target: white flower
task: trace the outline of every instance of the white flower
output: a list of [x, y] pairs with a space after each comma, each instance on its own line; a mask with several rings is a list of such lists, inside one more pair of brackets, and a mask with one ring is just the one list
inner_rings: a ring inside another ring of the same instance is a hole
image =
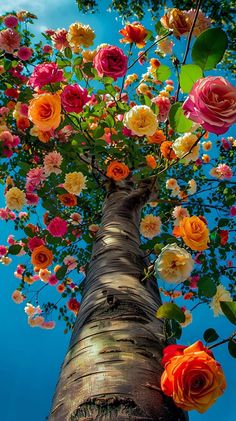
[[160, 276], [164, 280], [170, 283], [174, 283], [183, 282], [189, 277], [192, 271], [194, 265], [194, 261], [191, 256], [184, 248], [181, 248], [175, 243], [167, 245], [163, 248], [155, 263], [155, 268], [156, 274]]
[[231, 296], [229, 292], [225, 289], [223, 285], [218, 285], [217, 287], [217, 291], [215, 295], [212, 299], [210, 305], [210, 306], [214, 313], [214, 316], [218, 316], [219, 314], [223, 314], [220, 304], [220, 301], [228, 301], [232, 302], [233, 301]]
[[187, 190], [188, 195], [194, 195], [192, 194], [196, 193], [197, 187], [197, 185], [194, 179], [192, 179], [188, 182], [189, 188]]

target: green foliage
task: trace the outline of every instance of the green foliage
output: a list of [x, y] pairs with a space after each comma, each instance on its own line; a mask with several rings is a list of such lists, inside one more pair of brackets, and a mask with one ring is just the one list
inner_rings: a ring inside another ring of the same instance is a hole
[[184, 113], [182, 107], [182, 103], [178, 102], [174, 104], [173, 104], [170, 110], [169, 115], [170, 126], [177, 132], [182, 133], [188, 132], [189, 130], [192, 126], [192, 121], [191, 121], [184, 116]]
[[178, 322], [183, 323], [185, 320], [185, 316], [183, 312], [180, 307], [173, 303], [165, 303], [159, 307], [157, 311], [156, 316], [158, 318], [165, 318], [170, 320], [174, 320]]
[[227, 48], [228, 42], [227, 36], [224, 31], [219, 28], [210, 28], [205, 31], [201, 34], [199, 36], [196, 40], [193, 46], [192, 51], [192, 59], [194, 63], [202, 68], [202, 70], [210, 70], [216, 67], [217, 64], [221, 61], [224, 54]]
[[180, 69], [180, 87], [183, 93], [189, 93], [191, 90], [194, 83], [199, 79], [203, 77], [203, 73], [202, 70], [199, 66], [192, 64], [188, 64], [186, 65], [182, 65]]
[[219, 338], [219, 336], [215, 330], [216, 329], [210, 328], [208, 328], [204, 333], [203, 338], [204, 336], [204, 339], [207, 343], [214, 342]]
[[223, 312], [227, 318], [231, 323], [236, 325], [236, 302], [222, 301], [220, 303], [221, 308]]

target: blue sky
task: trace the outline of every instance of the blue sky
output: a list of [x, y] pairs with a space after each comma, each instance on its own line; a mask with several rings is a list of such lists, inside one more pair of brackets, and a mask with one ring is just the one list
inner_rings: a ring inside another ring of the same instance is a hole
[[[1, 339], [0, 356], [2, 364], [0, 366], [0, 392], [1, 400], [0, 419], [7, 421], [43, 421], [48, 413], [52, 396], [54, 391], [58, 376], [59, 370], [68, 346], [69, 335], [63, 335], [63, 326], [58, 323], [54, 331], [48, 331], [29, 328], [22, 306], [15, 305], [11, 299], [12, 291], [17, 287], [17, 280], [13, 277], [14, 263], [7, 267], [1, 266], [0, 289], [0, 323]], [[105, 6], [110, 2], [102, 1], [103, 8], [100, 14], [83, 16], [78, 11], [74, 0], [50, 0], [46, 1], [40, 0], [11, 0], [0, 6], [0, 14], [13, 10], [25, 9], [30, 11], [38, 16], [38, 20], [35, 26], [38, 32], [47, 28], [66, 28], [73, 22], [78, 21], [90, 24], [96, 33], [96, 45], [105, 42], [119, 45], [119, 32], [123, 24], [117, 19], [115, 14], [105, 13]], [[215, 355], [223, 367], [227, 379], [228, 387], [225, 393], [207, 413], [201, 415], [192, 410], [190, 414], [190, 421], [224, 420], [231, 421], [235, 419], [233, 397], [236, 389], [236, 361], [229, 357], [225, 345], [216, 349]], [[181, 342], [189, 344], [201, 338], [206, 327], [214, 327], [224, 338], [231, 334], [234, 327], [222, 317], [214, 319], [210, 310], [205, 309], [200, 306], [193, 315], [195, 324], [185, 329]], [[13, 224], [1, 222], [0, 244], [5, 244], [7, 236], [13, 231]], [[147, 28], [152, 27], [147, 18], [145, 22]], [[1, 201], [0, 206], [4, 205]]]

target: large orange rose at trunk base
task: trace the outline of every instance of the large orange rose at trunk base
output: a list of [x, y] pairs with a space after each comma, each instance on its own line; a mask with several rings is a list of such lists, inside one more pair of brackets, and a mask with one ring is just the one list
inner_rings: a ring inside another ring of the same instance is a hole
[[188, 347], [173, 345], [168, 346], [164, 350], [164, 357], [162, 362], [165, 366], [165, 370], [162, 375], [161, 380], [161, 389], [167, 396], [171, 396], [177, 406], [187, 411], [194, 409], [203, 414], [215, 401], [218, 397], [222, 395], [226, 387], [226, 383], [223, 371], [219, 363], [215, 360], [211, 351], [204, 347], [201, 341], [197, 341], [192, 345]]

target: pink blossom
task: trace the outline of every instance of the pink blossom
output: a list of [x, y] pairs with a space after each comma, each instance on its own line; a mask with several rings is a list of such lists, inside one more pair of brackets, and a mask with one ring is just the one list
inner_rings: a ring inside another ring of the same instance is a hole
[[61, 154], [60, 153], [56, 151], [52, 151], [47, 154], [44, 159], [44, 167], [45, 173], [46, 175], [50, 175], [51, 173], [60, 174], [61, 172], [60, 165], [61, 167], [62, 159], [63, 159]]
[[200, 280], [200, 276], [198, 275], [194, 275], [196, 276], [193, 276], [189, 278], [190, 282], [190, 288], [195, 289], [198, 287], [198, 281]]
[[236, 217], [236, 206], [231, 206], [230, 211], [230, 216], [234, 217], [235, 215]]
[[33, 53], [32, 49], [28, 47], [24, 46], [23, 46], [21, 47], [20, 47], [17, 53], [17, 54], [20, 59], [20, 60], [25, 61], [29, 60], [31, 57]]
[[18, 24], [18, 20], [16, 16], [12, 15], [8, 15], [3, 19], [3, 23], [9, 28], [15, 28]]
[[63, 261], [64, 264], [67, 265], [68, 272], [69, 271], [70, 271], [76, 268], [78, 264], [77, 259], [72, 256], [69, 255], [65, 257]]
[[42, 50], [44, 54], [51, 54], [52, 52], [52, 47], [50, 45], [46, 44], [47, 45], [44, 45]]
[[0, 32], [0, 49], [1, 49], [11, 54], [12, 53], [20, 47], [20, 42], [21, 38], [20, 34], [16, 31], [10, 28], [9, 28]]
[[36, 88], [40, 89], [44, 86], [50, 84], [60, 82], [64, 80], [63, 71], [62, 69], [59, 69], [56, 63], [41, 63], [34, 68], [34, 70], [29, 79], [29, 83], [34, 89]]
[[6, 255], [7, 253], [7, 248], [5, 246], [1, 245], [0, 246], [0, 257], [2, 257]]
[[50, 276], [48, 280], [49, 285], [53, 286], [57, 284], [58, 282], [58, 280], [55, 274], [54, 274], [50, 275]]
[[228, 268], [229, 267], [233, 267], [233, 261], [231, 260], [230, 259], [227, 263]]
[[202, 264], [201, 260], [198, 258], [204, 254], [200, 252], [196, 254], [194, 258], [195, 263], [200, 264]]
[[66, 143], [70, 137], [74, 132], [73, 126], [67, 125], [62, 128], [62, 129], [57, 132], [57, 136], [58, 140], [62, 143]]
[[5, 108], [4, 106], [0, 108], [0, 116], [1, 114], [4, 118], [5, 117], [9, 114], [10, 110], [6, 107]]
[[51, 222], [47, 225], [47, 229], [50, 233], [52, 235], [55, 237], [62, 237], [66, 234], [68, 229], [67, 222], [59, 217], [56, 217], [51, 220]]
[[138, 60], [139, 64], [143, 65], [147, 60], [147, 58], [146, 53], [145, 55], [143, 51], [139, 51], [138, 54]]
[[54, 48], [60, 51], [64, 51], [65, 48], [69, 47], [69, 44], [67, 40], [67, 30], [63, 28], [64, 29], [59, 29], [55, 31], [54, 32], [51, 36], [51, 39], [53, 43]]
[[182, 107], [186, 117], [199, 124], [206, 130], [217, 135], [225, 133], [236, 121], [236, 88], [225, 79], [219, 76], [216, 77], [212, 76], [207, 76], [209, 77], [199, 79], [193, 86], [189, 94]]
[[228, 139], [222, 138], [221, 140], [222, 146], [224, 150], [230, 150], [232, 146], [230, 142], [231, 141], [226, 140]]
[[55, 328], [55, 322], [53, 321], [44, 321], [40, 326], [40, 328], [47, 329], [49, 330]]
[[14, 235], [9, 235], [7, 239], [7, 243], [10, 245], [14, 245], [16, 242], [15, 238], [14, 240]]
[[121, 77], [125, 75], [127, 71], [128, 58], [121, 49], [115, 46], [106, 46], [108, 47], [101, 48], [96, 55], [93, 61], [93, 64], [98, 73], [100, 77], [105, 76], [112, 77], [115, 81], [119, 77]]
[[36, 206], [38, 204], [39, 200], [39, 196], [37, 194], [30, 192], [26, 192], [26, 201], [28, 205], [34, 205]]
[[86, 89], [77, 84], [73, 84], [75, 85], [67, 85], [64, 89], [61, 95], [62, 105], [65, 111], [67, 112], [71, 112], [80, 113], [83, 109], [84, 105], [88, 102], [90, 98]]
[[159, 110], [159, 112], [157, 117], [160, 122], [164, 122], [167, 118], [170, 110], [171, 104], [169, 98], [160, 95], [152, 99], [152, 102], [156, 104], [158, 106]]
[[29, 249], [30, 249], [31, 253], [36, 247], [38, 247], [45, 244], [45, 241], [42, 239], [38, 237], [35, 236], [29, 239], [27, 244]]
[[216, 168], [212, 168], [210, 172], [210, 175], [219, 179], [228, 179], [232, 178], [233, 174], [232, 170], [231, 169], [228, 165], [224, 164], [219, 164]]
[[26, 267], [24, 266], [26, 265], [20, 264], [18, 266], [17, 264], [16, 272], [21, 275], [24, 273]]
[[45, 34], [51, 37], [56, 31], [52, 29], [48, 28], [50, 29], [45, 30]]
[[0, 219], [5, 220], [9, 219], [8, 218], [8, 213], [7, 209], [1, 208], [0, 211]]
[[46, 178], [44, 172], [44, 168], [42, 167], [35, 167], [37, 168], [33, 168], [27, 173], [26, 182], [26, 189], [30, 191], [31, 192], [41, 184], [41, 182], [45, 180]]

